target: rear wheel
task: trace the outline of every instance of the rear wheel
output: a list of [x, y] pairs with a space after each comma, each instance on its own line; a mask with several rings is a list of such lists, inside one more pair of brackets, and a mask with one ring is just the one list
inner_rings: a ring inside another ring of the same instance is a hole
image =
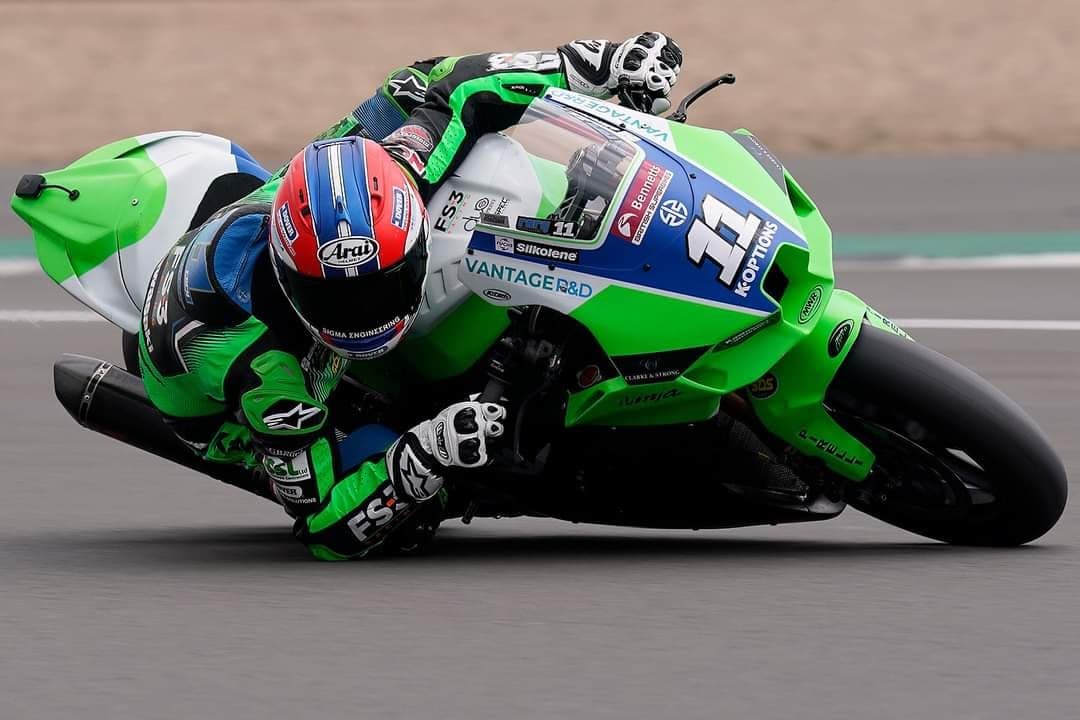
[[848, 484], [848, 501], [853, 506], [884, 521], [923, 536], [959, 544], [1010, 546], [1032, 541], [1047, 532], [1061, 516], [1068, 496], [1065, 469], [1040, 428], [1021, 408], [984, 379], [955, 362], [916, 343], [865, 325], [830, 389], [826, 402], [837, 421], [874, 451], [877, 461], [866, 481]]

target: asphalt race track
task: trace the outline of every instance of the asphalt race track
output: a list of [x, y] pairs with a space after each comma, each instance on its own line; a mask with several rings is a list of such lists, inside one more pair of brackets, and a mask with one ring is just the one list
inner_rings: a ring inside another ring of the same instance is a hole
[[[106, 324], [0, 322], [4, 371], [0, 376], [2, 491], [0, 514], [0, 717], [9, 718], [494, 718], [925, 718], [1069, 718], [1080, 702], [1080, 533], [1075, 501], [1056, 528], [1032, 546], [1010, 550], [956, 549], [911, 536], [850, 510], [829, 523], [733, 531], [663, 532], [584, 527], [540, 520], [479, 521], [445, 527], [436, 555], [410, 560], [325, 565], [309, 560], [277, 507], [78, 428], [52, 397], [50, 363], [64, 350], [118, 360], [118, 332]], [[898, 202], [928, 221], [914, 229], [988, 230], [994, 212], [1033, 231], [1077, 228], [1076, 183], [1068, 200], [1058, 187], [1066, 172], [1031, 173], [1014, 195], [1031, 201], [1012, 214], [1001, 211], [1002, 197], [912, 164], [886, 195], [864, 190], [860, 162], [806, 167], [828, 178], [808, 187], [823, 207], [847, 187], [857, 198], [839, 216], [852, 232], [869, 232], [877, 210], [887, 231], [910, 230]], [[840, 269], [839, 282], [894, 318], [1080, 319], [1074, 300], [1080, 268], [915, 271]], [[989, 378], [1027, 409], [1046, 430], [1074, 476], [1080, 476], [1080, 331], [921, 329], [912, 334]], [[0, 310], [77, 308], [39, 276], [0, 278]], [[968, 216], [945, 217], [957, 206]]]

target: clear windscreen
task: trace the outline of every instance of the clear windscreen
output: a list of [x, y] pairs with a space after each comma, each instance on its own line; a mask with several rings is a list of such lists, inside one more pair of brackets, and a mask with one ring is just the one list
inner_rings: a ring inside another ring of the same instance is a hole
[[635, 145], [619, 136], [609, 128], [552, 102], [538, 100], [533, 102], [517, 124], [503, 133], [519, 143], [528, 154], [542, 189], [541, 203], [535, 217], [519, 217], [511, 220], [518, 231], [564, 238], [587, 240], [595, 238], [624, 180], [633, 168], [639, 152]]

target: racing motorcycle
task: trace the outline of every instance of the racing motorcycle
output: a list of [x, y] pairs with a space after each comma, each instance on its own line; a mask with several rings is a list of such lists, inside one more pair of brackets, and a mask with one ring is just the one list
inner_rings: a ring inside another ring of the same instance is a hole
[[[925, 537], [953, 543], [1008, 546], [1030, 542], [1050, 530], [1065, 509], [1066, 472], [1043, 432], [1023, 410], [978, 375], [920, 344], [858, 297], [834, 286], [830, 229], [811, 198], [760, 140], [746, 130], [727, 132], [686, 125], [687, 107], [711, 89], [735, 81], [729, 74], [695, 90], [665, 119], [555, 88], [535, 100], [515, 127], [483, 137], [432, 199], [429, 272], [422, 312], [403, 346], [375, 361], [356, 363], [333, 398], [332, 416], [345, 427], [355, 414], [407, 425], [450, 401], [475, 393], [508, 405], [511, 430], [492, 467], [456, 479], [450, 511], [467, 522], [474, 516], [533, 515], [579, 522], [663, 528], [715, 528], [832, 519], [848, 506]], [[33, 229], [40, 266], [66, 291], [124, 331], [127, 370], [93, 358], [64, 354], [53, 367], [59, 402], [84, 426], [264, 496], [266, 484], [248, 470], [198, 460], [174, 437], [145, 397], [132, 350], [149, 276], [178, 237], [264, 182], [270, 174], [235, 143], [200, 132], [162, 132], [129, 138], [95, 150], [61, 170], [22, 178], [11, 206]]]

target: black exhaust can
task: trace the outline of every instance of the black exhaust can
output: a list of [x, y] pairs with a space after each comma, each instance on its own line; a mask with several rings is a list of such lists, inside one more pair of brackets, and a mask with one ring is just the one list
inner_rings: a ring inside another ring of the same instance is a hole
[[109, 362], [74, 354], [64, 354], [54, 364], [54, 387], [57, 398], [70, 415], [82, 426], [191, 469], [266, 498], [272, 499], [268, 485], [261, 475], [237, 466], [207, 461], [199, 457], [177, 437], [149, 399], [140, 378]]

